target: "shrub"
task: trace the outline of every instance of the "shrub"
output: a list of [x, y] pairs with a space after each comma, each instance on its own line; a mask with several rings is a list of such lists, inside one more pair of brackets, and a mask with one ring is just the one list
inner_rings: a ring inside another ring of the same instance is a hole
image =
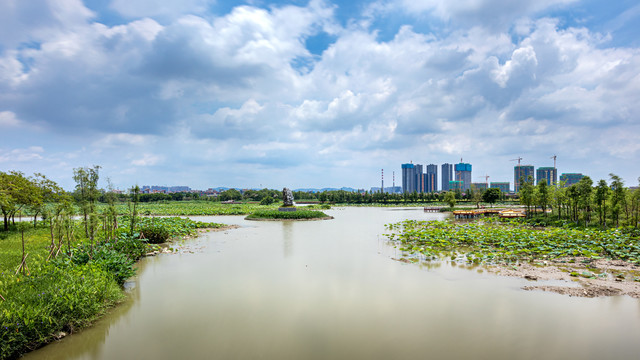
[[273, 197], [267, 196], [266, 196], [262, 198], [260, 202], [260, 205], [269, 205], [273, 203], [274, 201]]
[[144, 236], [147, 242], [153, 244], [158, 244], [166, 242], [171, 236], [170, 232], [165, 226], [153, 224], [149, 224], [140, 229], [141, 236]]

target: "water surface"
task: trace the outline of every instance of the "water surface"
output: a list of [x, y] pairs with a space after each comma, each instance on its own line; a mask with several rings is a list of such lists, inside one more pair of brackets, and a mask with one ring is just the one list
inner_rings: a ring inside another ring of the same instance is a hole
[[496, 276], [450, 263], [407, 264], [392, 260], [402, 255], [386, 242], [384, 224], [405, 219], [442, 219], [443, 215], [413, 210], [398, 210], [383, 208], [345, 208], [326, 211], [335, 220], [304, 222], [249, 222], [240, 217], [193, 217], [198, 220], [241, 225], [239, 229], [211, 233], [183, 243], [178, 254], [161, 255], [143, 260], [131, 294], [131, 299], [93, 327], [28, 355], [27, 359], [111, 359], [134, 358], [174, 359], [179, 358], [204, 359], [387, 359], [391, 358], [476, 359], [562, 359], [637, 358], [640, 348], [640, 301], [628, 297], [576, 298], [551, 293], [523, 291], [521, 287], [528, 284], [527, 280]]

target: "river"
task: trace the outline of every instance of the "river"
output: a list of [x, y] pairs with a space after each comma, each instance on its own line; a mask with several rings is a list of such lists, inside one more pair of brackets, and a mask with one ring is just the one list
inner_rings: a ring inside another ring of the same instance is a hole
[[238, 229], [208, 233], [177, 245], [178, 252], [145, 259], [140, 263], [138, 276], [131, 282], [130, 299], [92, 327], [27, 355], [24, 359], [113, 359], [136, 358], [165, 359], [387, 359], [393, 358], [470, 359], [626, 359], [637, 358], [640, 350], [640, 301], [629, 297], [579, 298], [522, 289], [528, 280], [495, 276], [479, 268], [469, 268], [448, 262], [409, 264], [393, 261], [402, 254], [386, 242], [384, 224], [409, 219], [441, 219], [445, 216], [414, 209], [364, 208], [338, 208], [326, 211], [334, 220], [302, 222], [251, 222], [239, 217], [192, 217], [198, 220], [240, 225]]

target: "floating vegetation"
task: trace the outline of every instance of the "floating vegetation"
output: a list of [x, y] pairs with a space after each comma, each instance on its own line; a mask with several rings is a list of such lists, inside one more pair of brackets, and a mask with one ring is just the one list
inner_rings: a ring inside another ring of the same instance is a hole
[[[391, 240], [398, 243], [399, 249], [412, 254], [420, 253], [429, 258], [435, 255], [440, 259], [462, 260], [472, 263], [504, 263], [553, 259], [566, 259], [585, 258], [589, 261], [604, 258], [615, 260], [622, 260], [632, 263], [640, 264], [640, 247], [638, 238], [615, 229], [605, 230], [562, 228], [552, 228], [538, 229], [518, 223], [492, 223], [474, 222], [461, 224], [448, 221], [425, 221], [407, 220], [399, 223], [387, 225], [387, 229], [393, 232], [385, 235]], [[592, 277], [592, 274], [578, 274], [583, 277]]]

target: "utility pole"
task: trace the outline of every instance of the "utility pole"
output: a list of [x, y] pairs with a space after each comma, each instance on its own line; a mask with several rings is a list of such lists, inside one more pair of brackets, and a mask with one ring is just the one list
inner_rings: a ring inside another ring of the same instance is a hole
[[381, 194], [385, 193], [384, 192], [384, 171], [385, 170], [381, 169]]

